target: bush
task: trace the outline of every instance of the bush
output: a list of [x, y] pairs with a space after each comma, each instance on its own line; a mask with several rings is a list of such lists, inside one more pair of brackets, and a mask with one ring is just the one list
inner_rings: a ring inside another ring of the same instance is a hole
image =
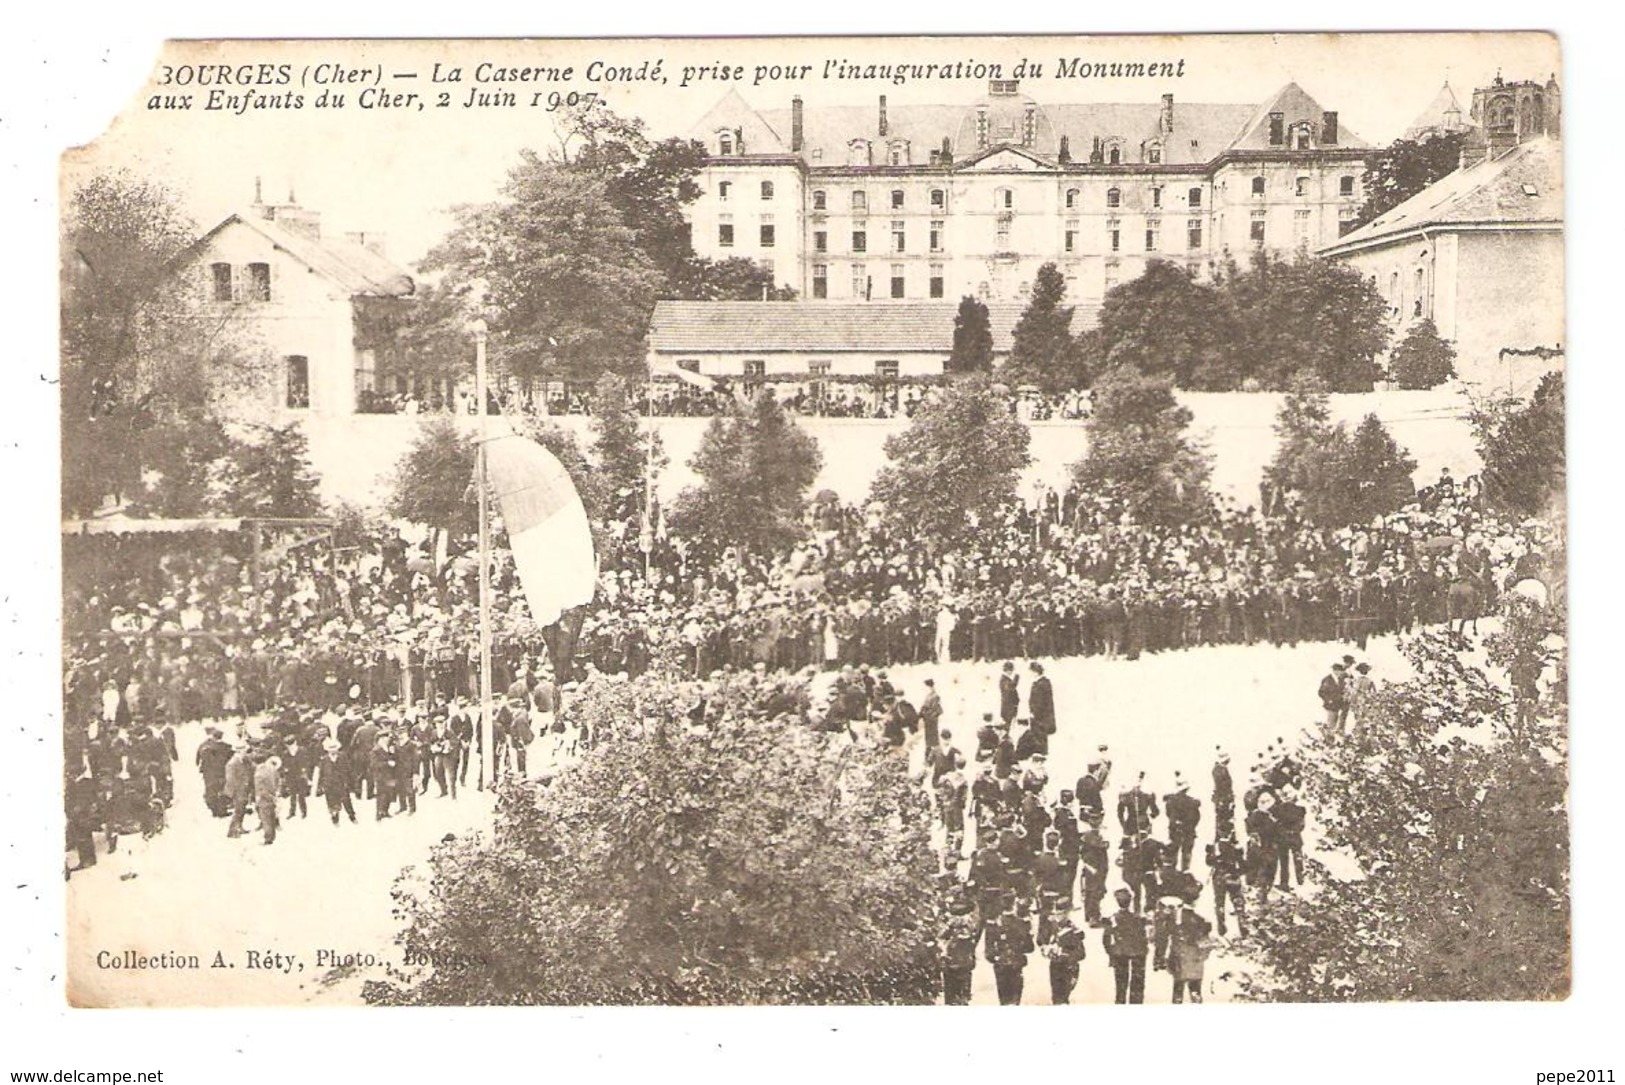
[[[426, 892], [396, 891], [406, 926], [398, 940], [407, 954], [447, 963], [420, 978], [397, 971], [365, 991], [368, 1002], [419, 1005], [552, 1004], [928, 1003], [936, 995], [934, 872], [929, 809], [903, 758], [806, 725], [804, 688], [737, 677], [706, 693], [660, 675], [632, 681], [593, 680], [572, 702], [571, 714], [599, 738], [595, 748], [549, 783], [511, 785], [502, 794], [493, 836], [448, 841], [433, 853]], [[696, 699], [705, 696], [704, 724], [691, 720]]]
[[1405, 338], [1393, 351], [1389, 363], [1390, 376], [1402, 389], [1419, 390], [1432, 388], [1455, 376], [1454, 362], [1457, 356], [1452, 344], [1438, 335], [1436, 327], [1431, 319], [1423, 319], [1412, 328]]

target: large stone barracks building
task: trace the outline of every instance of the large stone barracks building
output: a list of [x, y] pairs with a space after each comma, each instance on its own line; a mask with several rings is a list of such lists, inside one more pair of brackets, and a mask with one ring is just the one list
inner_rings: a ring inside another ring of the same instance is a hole
[[700, 182], [704, 192], [689, 208], [695, 250], [711, 258], [744, 257], [760, 262], [809, 301], [952, 300], [971, 294], [990, 302], [1020, 302], [1041, 265], [1054, 261], [1067, 277], [1069, 301], [1096, 304], [1112, 286], [1136, 278], [1151, 258], [1170, 260], [1205, 274], [1228, 255], [1244, 261], [1253, 250], [1312, 251], [1338, 239], [1362, 202], [1360, 178], [1368, 145], [1294, 82], [1260, 105], [1180, 102], [1172, 95], [1137, 103], [1065, 104], [1037, 102], [1014, 81], [999, 80], [980, 101], [964, 105], [890, 105], [883, 94], [869, 106], [818, 107], [793, 97], [784, 109], [755, 110], [736, 92], [729, 93], [688, 133], [710, 151]]

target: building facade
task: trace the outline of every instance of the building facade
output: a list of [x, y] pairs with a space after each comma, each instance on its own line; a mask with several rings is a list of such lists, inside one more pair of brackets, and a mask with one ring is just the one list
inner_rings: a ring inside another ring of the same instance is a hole
[[1320, 250], [1322, 256], [1342, 261], [1366, 276], [1388, 301], [1396, 342], [1423, 319], [1432, 319], [1441, 337], [1453, 342], [1458, 352], [1457, 371], [1468, 381], [1523, 387], [1532, 365], [1523, 358], [1547, 361], [1562, 354], [1564, 338], [1564, 260], [1561, 144], [1544, 136], [1524, 142], [1499, 155], [1459, 169], [1364, 226]]
[[365, 313], [368, 304], [401, 302], [415, 291], [412, 277], [384, 257], [381, 235], [323, 236], [319, 213], [298, 205], [291, 196], [286, 204], [265, 204], [257, 196], [251, 208], [229, 216], [197, 241], [184, 268], [203, 298], [244, 333], [244, 340], [269, 356], [266, 406], [294, 417], [311, 414], [346, 415], [367, 409], [372, 397], [385, 393], [388, 376], [380, 371], [379, 351], [367, 345]]
[[883, 94], [873, 107], [809, 107], [795, 97], [787, 110], [755, 110], [732, 91], [690, 131], [710, 152], [698, 182], [703, 192], [688, 210], [695, 250], [704, 257], [754, 259], [810, 301], [951, 301], [970, 294], [991, 303], [1022, 301], [1040, 266], [1054, 261], [1067, 278], [1069, 301], [1096, 304], [1111, 287], [1139, 276], [1150, 259], [1164, 259], [1207, 275], [1228, 257], [1243, 260], [1258, 248], [1277, 253], [1315, 249], [1341, 236], [1363, 200], [1360, 178], [1368, 145], [1294, 83], [1260, 105], [1178, 103], [1171, 94], [1149, 103], [1046, 105], [1023, 93], [1016, 81], [994, 81], [982, 101], [963, 106], [890, 106]]

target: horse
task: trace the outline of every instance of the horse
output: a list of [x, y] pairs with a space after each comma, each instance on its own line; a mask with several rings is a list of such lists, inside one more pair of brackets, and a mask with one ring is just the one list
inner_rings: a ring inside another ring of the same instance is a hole
[[[1483, 583], [1476, 579], [1458, 579], [1451, 582], [1446, 592], [1447, 620], [1452, 631], [1465, 638], [1468, 622], [1472, 623], [1473, 636], [1478, 636], [1477, 619], [1484, 614], [1486, 593]], [[1459, 620], [1460, 626], [1455, 625]]]

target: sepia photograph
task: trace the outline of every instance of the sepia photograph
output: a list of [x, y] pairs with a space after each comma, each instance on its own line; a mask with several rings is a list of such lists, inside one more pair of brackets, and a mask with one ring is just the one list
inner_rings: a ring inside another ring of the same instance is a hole
[[60, 159], [60, 704], [64, 999], [71, 1007], [760, 1006], [1560, 1002], [1571, 992], [1563, 63], [1551, 33], [169, 42], [102, 136]]

